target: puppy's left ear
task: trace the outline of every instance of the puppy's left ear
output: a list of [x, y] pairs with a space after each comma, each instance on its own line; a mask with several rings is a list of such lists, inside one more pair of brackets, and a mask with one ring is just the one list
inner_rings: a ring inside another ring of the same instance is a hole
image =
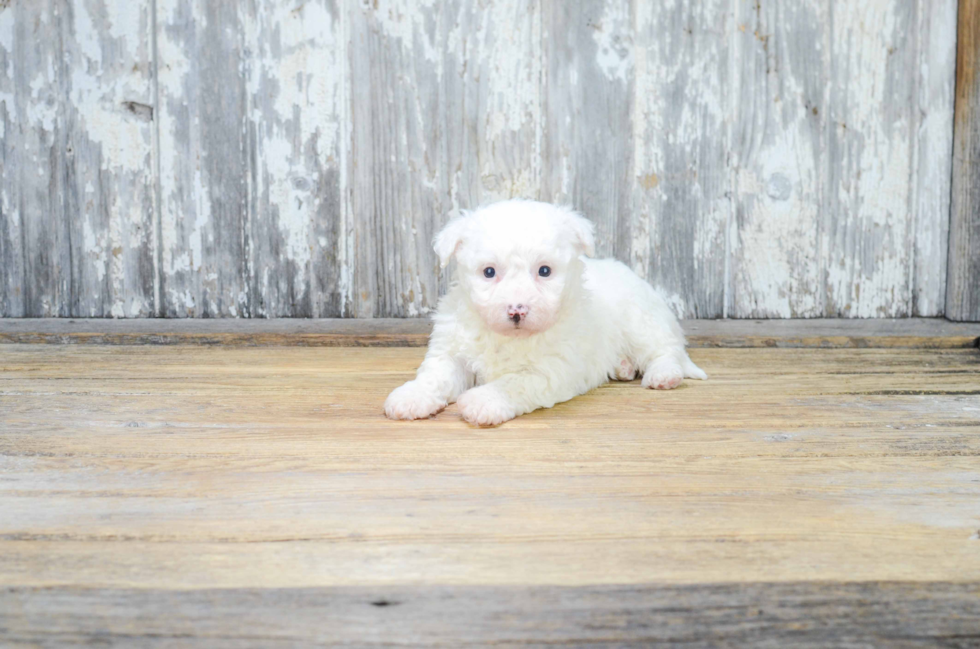
[[439, 233], [435, 237], [433, 243], [434, 249], [439, 258], [441, 267], [444, 269], [462, 244], [468, 227], [468, 214], [464, 213], [461, 215], [451, 219]]
[[573, 243], [579, 253], [592, 258], [595, 254], [595, 239], [594, 237], [595, 227], [593, 223], [578, 213], [566, 207], [565, 212], [567, 226], [571, 231], [574, 237]]

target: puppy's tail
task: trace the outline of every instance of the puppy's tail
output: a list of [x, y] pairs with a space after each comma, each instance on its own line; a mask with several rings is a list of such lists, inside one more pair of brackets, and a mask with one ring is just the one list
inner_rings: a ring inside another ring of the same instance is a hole
[[690, 378], [700, 380], [707, 380], [708, 377], [706, 373], [693, 362], [685, 352], [681, 365], [682, 364], [683, 373], [685, 378]]

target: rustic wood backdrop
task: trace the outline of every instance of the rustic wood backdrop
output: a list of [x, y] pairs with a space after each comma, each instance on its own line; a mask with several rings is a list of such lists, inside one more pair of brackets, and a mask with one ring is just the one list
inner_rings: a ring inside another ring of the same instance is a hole
[[[429, 246], [433, 235], [454, 211], [515, 195], [570, 203], [596, 221], [601, 255], [614, 255], [663, 288], [686, 317], [935, 316], [946, 311], [957, 24], [957, 0], [239, 0], [2, 0], [0, 12], [0, 316], [144, 317], [415, 316], [430, 312], [447, 283]], [[980, 267], [969, 265], [957, 284], [961, 302]]]

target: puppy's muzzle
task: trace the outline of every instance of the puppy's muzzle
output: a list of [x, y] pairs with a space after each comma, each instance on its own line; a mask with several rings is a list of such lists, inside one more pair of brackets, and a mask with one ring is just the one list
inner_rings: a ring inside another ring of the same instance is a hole
[[509, 305], [508, 310], [508, 316], [515, 326], [519, 325], [522, 320], [527, 318], [528, 308], [522, 304], [518, 304], [516, 305]]

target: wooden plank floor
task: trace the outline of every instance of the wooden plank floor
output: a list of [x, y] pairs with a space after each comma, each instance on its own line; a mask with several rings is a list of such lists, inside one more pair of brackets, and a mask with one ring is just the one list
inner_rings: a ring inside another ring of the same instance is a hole
[[578, 399], [488, 430], [463, 423], [453, 407], [427, 422], [390, 422], [380, 414], [385, 394], [412, 374], [425, 350], [402, 348], [7, 345], [0, 345], [0, 646], [223, 646], [565, 644], [682, 643], [688, 646], [755, 645], [768, 646], [977, 646], [980, 641], [980, 353], [975, 349], [695, 349], [691, 356], [712, 378], [669, 392], [644, 391], [637, 383], [608, 385]]

